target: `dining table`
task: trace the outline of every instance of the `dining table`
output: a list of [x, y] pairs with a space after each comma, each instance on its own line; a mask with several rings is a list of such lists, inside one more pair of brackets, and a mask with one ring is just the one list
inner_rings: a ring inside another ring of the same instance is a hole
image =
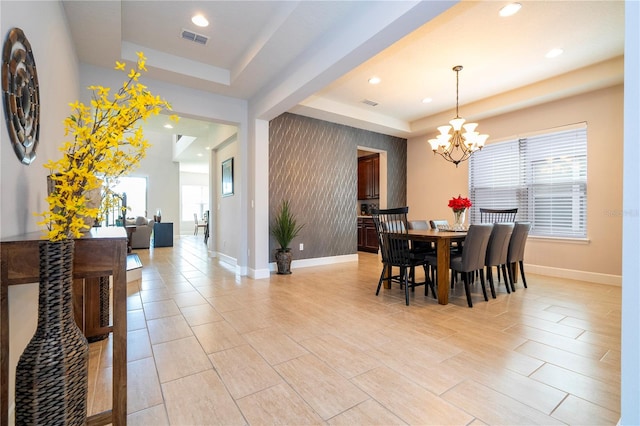
[[449, 282], [450, 248], [452, 243], [455, 242], [461, 243], [465, 238], [467, 234], [466, 230], [456, 231], [450, 230], [428, 229], [424, 230], [416, 229], [407, 231], [405, 238], [414, 242], [423, 242], [434, 243], [436, 247], [437, 264], [436, 267], [438, 303], [444, 305], [448, 304], [449, 290]]

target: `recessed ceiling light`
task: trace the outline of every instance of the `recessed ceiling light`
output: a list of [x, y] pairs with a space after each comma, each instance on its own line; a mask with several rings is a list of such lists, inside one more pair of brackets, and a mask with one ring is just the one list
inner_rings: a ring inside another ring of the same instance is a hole
[[210, 150], [211, 148], [207, 146], [206, 148], [205, 146], [205, 150]]
[[173, 129], [173, 126], [170, 124], [164, 124], [164, 126], [163, 127], [167, 129]]
[[510, 3], [500, 9], [499, 14], [502, 17], [506, 17], [511, 16], [515, 14], [521, 9], [522, 5], [519, 3]]
[[380, 83], [381, 81], [382, 80], [378, 77], [372, 77], [367, 81], [371, 84], [375, 85]]
[[196, 14], [198, 15], [194, 15], [191, 19], [192, 22], [199, 27], [206, 27], [209, 25], [209, 21], [202, 15], [200, 14]]
[[202, 157], [204, 155], [200, 153], [197, 154], [198, 157]]
[[422, 102], [423, 103], [430, 103], [434, 100], [432, 98], [428, 97], [427, 97], [423, 99]]
[[553, 48], [544, 56], [547, 58], [554, 58], [560, 56], [562, 53], [563, 55], [563, 49], [559, 48]]

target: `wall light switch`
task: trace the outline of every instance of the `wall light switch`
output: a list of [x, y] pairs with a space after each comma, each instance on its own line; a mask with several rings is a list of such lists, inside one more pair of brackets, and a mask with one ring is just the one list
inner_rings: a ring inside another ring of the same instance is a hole
[[299, 250], [302, 251], [304, 250], [304, 245], [305, 244], [301, 243], [299, 245]]

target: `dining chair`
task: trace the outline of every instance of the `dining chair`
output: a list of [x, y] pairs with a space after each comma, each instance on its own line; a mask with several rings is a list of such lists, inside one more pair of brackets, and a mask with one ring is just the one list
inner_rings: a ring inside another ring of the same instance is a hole
[[[415, 253], [434, 254], [436, 253], [435, 244], [426, 242], [414, 242], [412, 249]], [[408, 222], [408, 230], [427, 230], [431, 228], [427, 220], [423, 220], [412, 220]], [[424, 271], [426, 276], [434, 282], [435, 275], [430, 271], [433, 269], [429, 263], [425, 262], [423, 265]]]
[[487, 247], [487, 251], [485, 261], [486, 271], [491, 291], [492, 296], [495, 300], [496, 296], [492, 270], [494, 266], [498, 269], [498, 278], [500, 269], [504, 278], [506, 290], [510, 294], [509, 282], [506, 269], [508, 249], [514, 226], [514, 223], [494, 223]]
[[511, 223], [515, 222], [516, 215], [518, 210], [517, 208], [509, 209], [499, 209], [479, 208], [480, 214], [480, 222], [483, 223], [505, 223], [503, 222]]
[[519, 268], [524, 287], [527, 288], [526, 280], [523, 265], [524, 251], [528, 235], [531, 228], [531, 222], [516, 222], [513, 231], [509, 244], [507, 259], [507, 266], [509, 282], [513, 291], [515, 291], [514, 280], [515, 282], [516, 262]]
[[[408, 230], [426, 230], [430, 229], [429, 223], [425, 220], [412, 220], [408, 222]], [[416, 242], [413, 247], [414, 251], [434, 252], [435, 248], [432, 243], [420, 242]]]
[[[470, 287], [474, 272], [479, 271], [481, 285], [485, 301], [488, 301], [485, 284], [484, 268], [489, 238], [492, 232], [494, 224], [475, 224], [469, 226], [465, 239], [465, 243], [461, 254], [450, 258], [450, 268], [452, 272], [458, 272], [462, 274], [468, 306], [473, 307], [470, 291]], [[454, 275], [452, 273], [452, 285]]]
[[198, 218], [196, 213], [194, 213], [194, 220], [195, 226], [194, 231], [194, 235], [197, 235], [198, 233], [199, 228], [207, 229], [205, 228], [208, 226], [207, 223], [199, 223]]
[[[425, 264], [424, 254], [413, 252], [408, 237], [408, 223], [407, 219], [408, 207], [390, 209], [375, 209], [371, 212], [378, 237], [383, 266], [376, 292], [378, 296], [383, 281], [399, 283], [405, 290], [405, 304], [409, 306], [409, 287], [414, 290], [416, 286], [425, 285], [425, 295], [428, 295], [427, 276], [424, 282], [415, 282], [415, 267]], [[392, 267], [399, 267], [399, 275], [393, 275]], [[433, 283], [429, 284], [435, 298], [435, 290]], [[411, 276], [411, 282], [408, 281]]]

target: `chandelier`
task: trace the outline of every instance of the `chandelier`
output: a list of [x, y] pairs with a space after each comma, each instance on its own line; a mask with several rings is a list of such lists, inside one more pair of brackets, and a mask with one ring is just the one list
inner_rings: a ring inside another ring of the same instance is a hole
[[468, 159], [477, 150], [482, 149], [488, 136], [487, 134], [480, 135], [475, 129], [478, 123], [470, 123], [464, 124], [466, 119], [459, 117], [458, 95], [459, 77], [459, 73], [463, 68], [460, 64], [451, 69], [456, 72], [456, 117], [450, 121], [450, 125], [446, 125], [438, 127], [440, 134], [434, 139], [428, 141], [434, 153], [440, 155], [446, 160], [455, 164], [457, 168], [459, 163]]

